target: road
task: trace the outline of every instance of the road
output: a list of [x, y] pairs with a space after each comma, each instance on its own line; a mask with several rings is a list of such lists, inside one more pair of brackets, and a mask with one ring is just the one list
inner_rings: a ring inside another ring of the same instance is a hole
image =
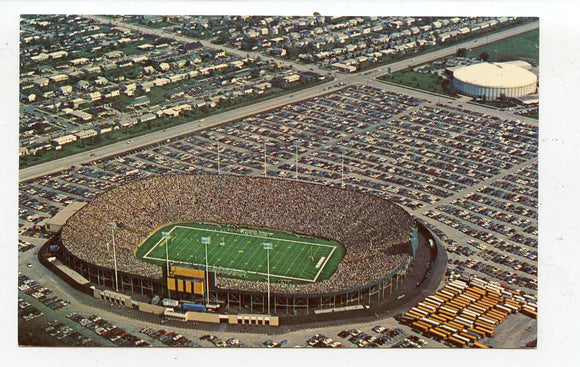
[[[347, 86], [355, 84], [367, 84], [383, 89], [414, 96], [425, 99], [433, 103], [439, 103], [445, 97], [380, 82], [375, 79], [381, 71], [385, 71], [388, 66], [394, 72], [415, 65], [424, 63], [454, 54], [458, 48], [476, 47], [538, 28], [539, 22], [533, 22], [455, 45], [394, 63], [381, 66], [363, 73], [355, 74], [345, 74], [331, 73], [335, 79], [326, 83], [302, 90], [289, 96], [285, 95], [191, 122], [138, 137], [128, 141], [117, 143], [22, 169], [19, 172], [19, 182], [38, 177], [95, 160], [166, 140], [255, 114], [330, 92], [339, 88], [337, 83], [343, 83]], [[96, 16], [87, 17], [120, 26], [136, 29], [149, 34], [172, 38], [184, 42], [192, 42], [192, 39], [160, 30], [152, 29]], [[520, 120], [530, 123], [538, 123], [534, 120], [508, 113], [473, 105], [462, 107], [506, 118]], [[219, 48], [245, 57], [248, 53], [252, 57], [262, 56], [256, 53], [247, 52], [219, 46]], [[310, 69], [312, 67], [292, 62], [293, 67], [298, 70]], [[313, 67], [315, 72], [328, 75], [328, 71]], [[216, 46], [206, 41], [202, 41], [205, 47], [216, 48]], [[451, 99], [446, 100], [457, 107], [462, 103]]]

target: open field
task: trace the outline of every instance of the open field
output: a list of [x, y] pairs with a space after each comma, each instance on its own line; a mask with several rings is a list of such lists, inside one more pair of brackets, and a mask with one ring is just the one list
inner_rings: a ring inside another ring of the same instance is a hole
[[498, 41], [479, 47], [467, 50], [467, 57], [478, 57], [482, 52], [487, 51], [489, 55], [489, 61], [496, 61], [496, 49], [497, 51], [497, 61], [526, 60], [536, 66], [539, 62], [539, 28], [519, 35]]
[[[207, 259], [209, 267], [222, 275], [254, 280], [264, 280], [267, 275], [267, 253], [262, 243], [271, 243], [273, 248], [270, 252], [270, 271], [271, 281], [282, 280], [294, 282], [314, 282], [326, 279], [333, 273], [344, 254], [344, 248], [338, 243], [318, 238], [303, 237], [294, 234], [264, 229], [253, 229], [195, 223], [182, 223], [165, 226], [154, 233], [137, 249], [137, 257], [149, 262], [161, 265], [165, 264], [167, 255], [171, 264], [182, 264], [205, 267], [205, 247], [201, 241], [201, 237], [210, 237], [212, 242], [208, 245]], [[161, 232], [170, 233], [167, 247]]]
[[392, 78], [388, 79], [385, 79], [386, 81], [411, 87], [431, 92], [443, 94], [447, 93], [442, 87], [441, 83], [435, 75], [418, 73], [413, 71], [399, 71], [401, 72], [394, 73]]

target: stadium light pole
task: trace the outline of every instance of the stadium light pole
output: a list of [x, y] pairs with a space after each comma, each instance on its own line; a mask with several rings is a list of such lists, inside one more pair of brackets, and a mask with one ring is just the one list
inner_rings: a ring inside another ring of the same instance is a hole
[[263, 243], [263, 248], [266, 250], [267, 254], [267, 273], [268, 293], [268, 315], [272, 314], [271, 313], [270, 310], [270, 258], [269, 253], [273, 248], [273, 247], [272, 243]]
[[344, 150], [341, 150], [341, 188], [344, 188]]
[[[168, 241], [170, 238], [170, 233], [168, 232], [162, 232], [162, 237], [165, 241], [166, 253], [166, 265], [167, 277], [169, 277], [170, 269], [169, 265], [168, 252]], [[168, 286], [168, 298], [172, 298], [170, 296], [170, 291]]]
[[264, 177], [267, 177], [267, 154], [266, 139], [264, 139]]
[[298, 145], [299, 144], [295, 143], [295, 151], [296, 167], [296, 181], [298, 181], [298, 176], [299, 172], [298, 165]]
[[206, 302], [205, 300], [206, 305], [209, 304], [209, 291], [208, 262], [208, 254], [207, 247], [211, 242], [211, 237], [201, 237], [201, 241], [203, 245], [204, 243], [205, 249], [205, 263], [206, 273]]
[[114, 232], [117, 228], [117, 224], [111, 221], [107, 223], [108, 227], [111, 228], [112, 238], [113, 250], [114, 260], [115, 280], [115, 288], [118, 293], [118, 273], [117, 266], [116, 249]]
[[221, 173], [220, 160], [220, 148], [219, 139], [216, 138], [217, 144], [217, 155], [218, 171], [218, 175], [222, 174]]

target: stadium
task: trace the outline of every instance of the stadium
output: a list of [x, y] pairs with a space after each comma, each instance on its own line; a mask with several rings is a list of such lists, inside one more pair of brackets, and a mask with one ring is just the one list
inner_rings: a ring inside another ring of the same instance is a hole
[[463, 67], [458, 69], [453, 72], [453, 86], [462, 93], [476, 97], [484, 97], [489, 100], [494, 100], [499, 98], [503, 95], [509, 98], [517, 98], [535, 93], [537, 88], [537, 77], [531, 72], [512, 63], [480, 63], [474, 65]]
[[169, 175], [133, 181], [101, 194], [71, 217], [63, 228], [59, 240], [58, 258], [94, 284], [146, 296], [160, 295], [174, 299], [220, 304], [230, 309], [247, 309], [253, 312], [265, 312], [268, 301], [272, 300], [272, 312], [313, 312], [317, 310], [364, 304], [382, 303], [393, 290], [393, 283], [405, 277], [412, 266], [419, 242], [418, 225], [405, 210], [388, 201], [369, 194], [311, 183], [256, 177], [205, 175]]

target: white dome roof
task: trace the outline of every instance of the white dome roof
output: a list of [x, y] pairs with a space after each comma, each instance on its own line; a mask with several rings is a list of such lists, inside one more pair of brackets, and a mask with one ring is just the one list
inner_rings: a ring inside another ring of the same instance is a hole
[[514, 88], [526, 86], [537, 83], [537, 79], [536, 75], [520, 67], [507, 63], [481, 63], [458, 69], [454, 71], [453, 77], [458, 80], [466, 83], [483, 87], [496, 88]]

